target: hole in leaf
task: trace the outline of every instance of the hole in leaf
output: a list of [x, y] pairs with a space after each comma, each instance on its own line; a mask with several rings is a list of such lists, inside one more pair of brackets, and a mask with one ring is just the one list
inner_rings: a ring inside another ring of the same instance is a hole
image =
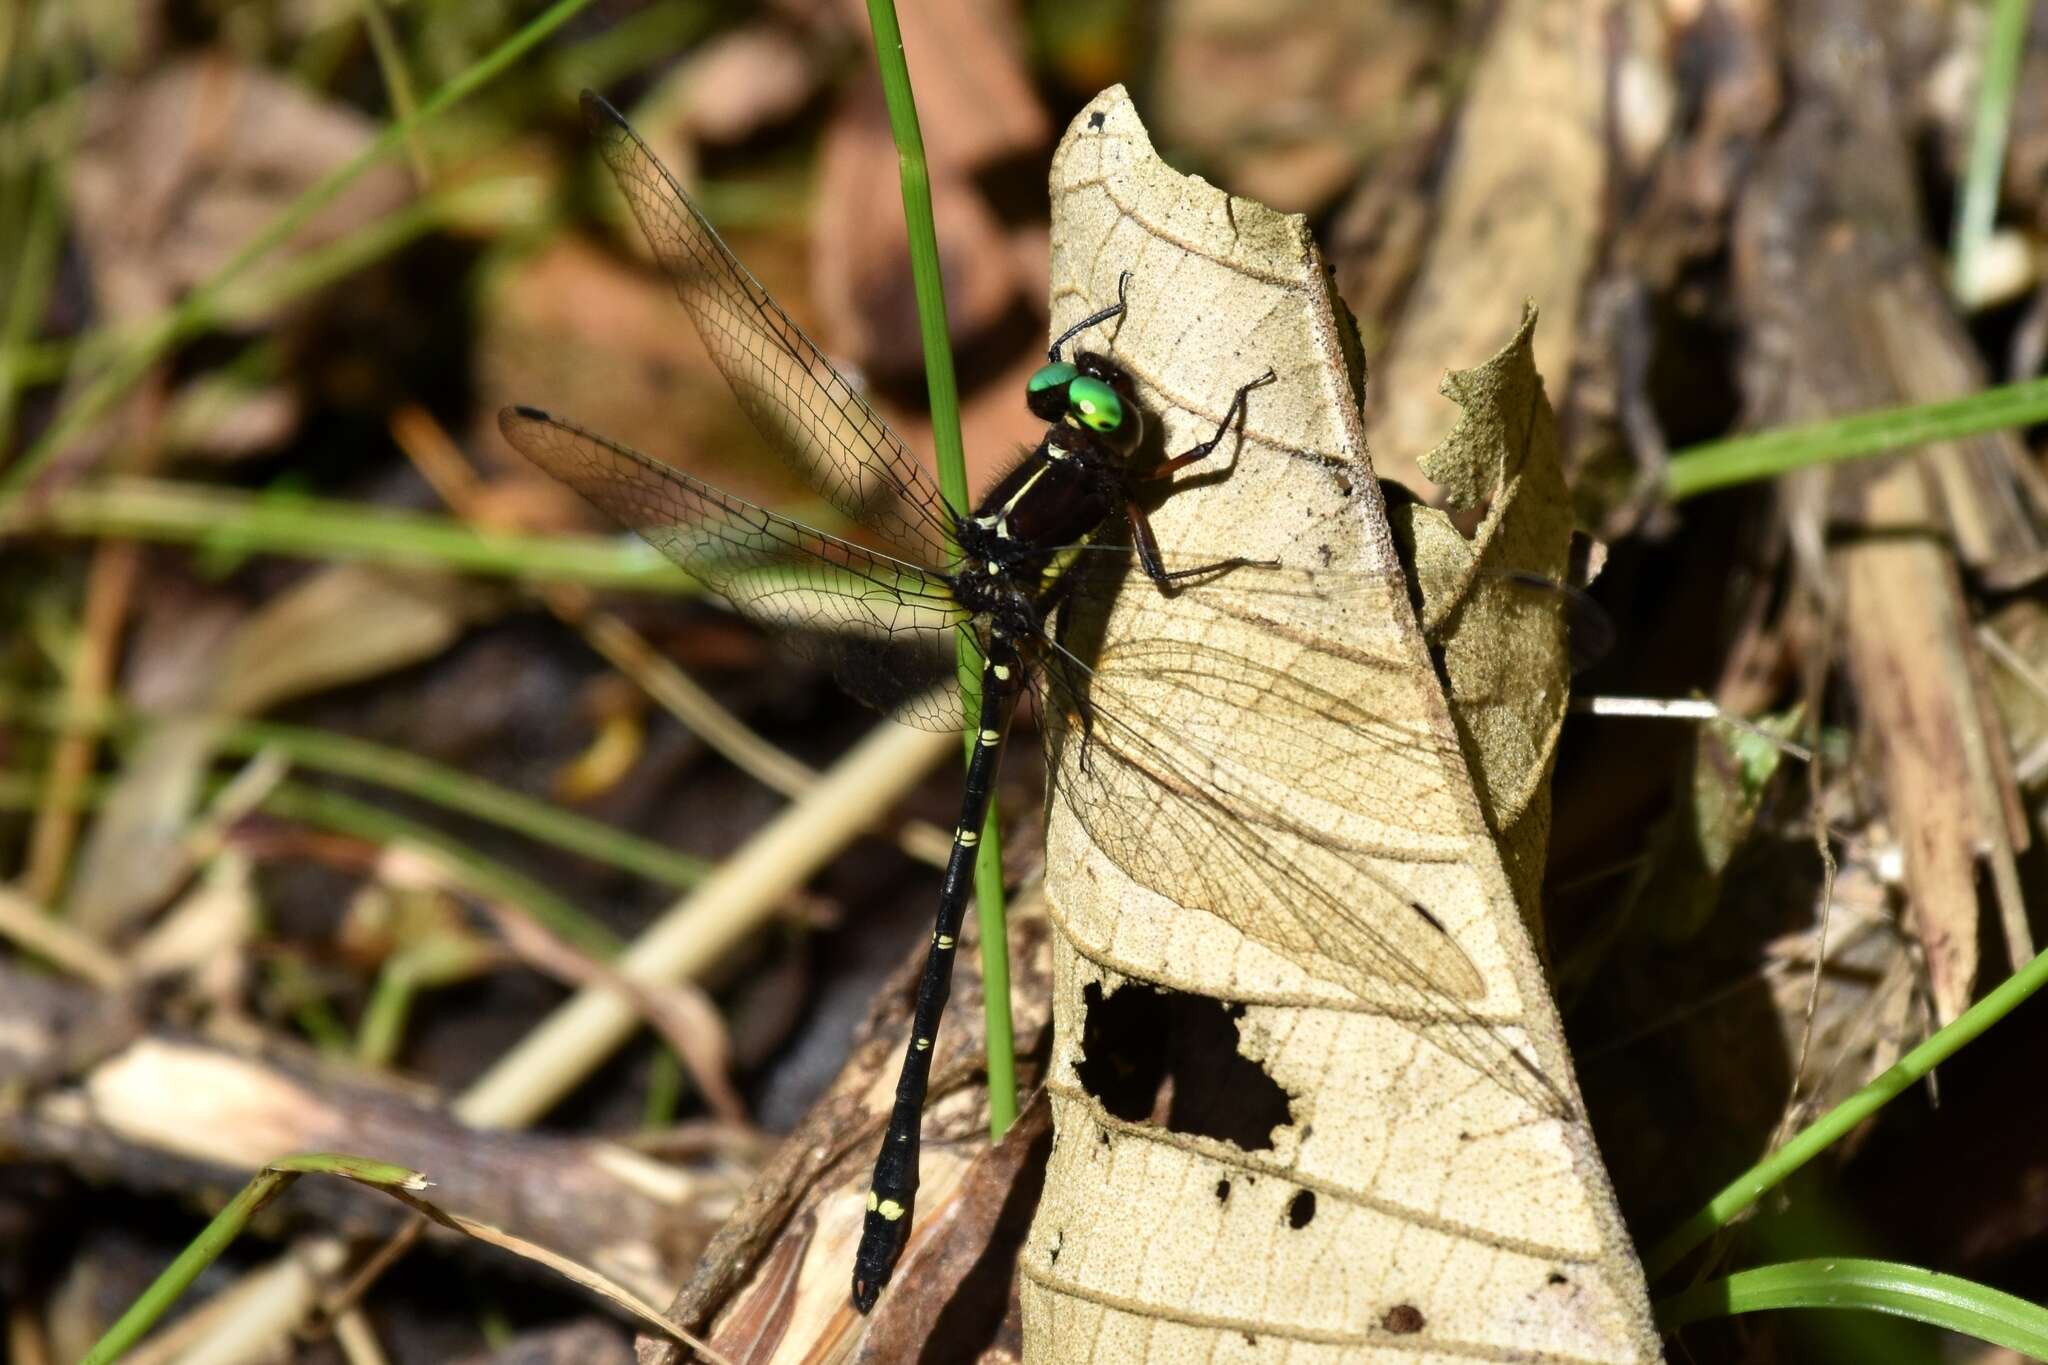
[[1315, 1216], [1316, 1200], [1313, 1192], [1305, 1189], [1297, 1192], [1288, 1205], [1287, 1214], [1289, 1225], [1292, 1229], [1299, 1230], [1307, 1226]]
[[1133, 985], [1105, 995], [1097, 982], [1084, 987], [1082, 1059], [1075, 1070], [1084, 1088], [1110, 1113], [1128, 1122], [1156, 1124], [1173, 1132], [1228, 1141], [1245, 1151], [1272, 1150], [1275, 1130], [1292, 1122], [1291, 1096], [1256, 1063], [1238, 1052], [1238, 1024], [1246, 1007], [1193, 994]]

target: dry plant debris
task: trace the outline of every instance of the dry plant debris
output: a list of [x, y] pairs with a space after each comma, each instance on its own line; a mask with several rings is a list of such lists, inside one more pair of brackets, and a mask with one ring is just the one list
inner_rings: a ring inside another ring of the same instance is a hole
[[[1584, 1359], [1651, 1350], [1617, 1214], [1648, 1240], [1997, 985], [2038, 941], [2048, 655], [2039, 432], [1975, 436], [1673, 505], [1663, 483], [1670, 453], [1702, 441], [2031, 378], [2048, 355], [2048, 46], [2021, 52], [1989, 272], [1958, 299], [1948, 223], [1967, 172], [1990, 6], [1929, 0], [1150, 2], [907, 7], [975, 459], [994, 461], [1038, 431], [1017, 397], [1047, 334], [1138, 269], [1128, 349], [1176, 442], [1268, 363], [1233, 470], [1160, 505], [1158, 523], [1199, 553], [1241, 543], [1369, 585], [1277, 645], [1208, 598], [1189, 623], [1133, 597], [1107, 664], [1190, 630], [1262, 668], [1299, 662], [1338, 711], [1393, 724], [1298, 796], [1388, 858], [1325, 868], [1359, 897], [1427, 841], [1489, 1030], [1434, 1051], [1314, 981], [1373, 978], [1275, 915], [1244, 929], [1187, 909], [1231, 851], [1163, 833], [1150, 878], [1132, 878], [1055, 791], [1048, 852], [1022, 743], [1004, 793], [1016, 880], [1053, 887], [1012, 925], [1025, 1083], [1050, 1082], [1008, 1143], [986, 1142], [976, 977], [942, 1033], [924, 1232], [866, 1328], [844, 1306], [844, 1265], [931, 890], [881, 836], [750, 914], [689, 992], [649, 986], [603, 1023], [636, 1049], [585, 1079], [596, 1044], [535, 1090], [521, 1067], [453, 1112], [522, 1122], [553, 1103], [550, 1133], [475, 1132], [449, 1112], [578, 983], [614, 980], [592, 941], [629, 942], [677, 890], [378, 777], [334, 775], [257, 738], [252, 721], [419, 757], [705, 861], [742, 847], [860, 728], [790, 651], [697, 603], [550, 584], [561, 629], [494, 568], [379, 556], [384, 515], [403, 508], [450, 535], [545, 527], [576, 555], [613, 554], [582, 507], [517, 470], [479, 414], [537, 395], [773, 506], [802, 494], [763, 453], [658, 277], [596, 199], [562, 73], [625, 96], [779, 300], [855, 371], [914, 446], [925, 442], [892, 150], [880, 132], [858, 6], [598, 6], [421, 128], [224, 293], [1, 505], [0, 896], [1, 1249], [11, 1359], [75, 1359], [274, 1146], [342, 1146], [430, 1171], [442, 1206], [599, 1267], [739, 1359], [1077, 1357], [1075, 1323], [1230, 1357], [1316, 1359], [1467, 1340], [1505, 1356], [1569, 1338]], [[379, 4], [25, 6], [13, 19], [0, 182], [0, 480], [145, 327], [190, 297], [300, 195], [509, 32], [509, 11]], [[1896, 1256], [2040, 1299], [2048, 1211], [2039, 1022], [2023, 1010], [1848, 1136], [1684, 1267], [1705, 1274], [1818, 1251]], [[496, 1267], [466, 1238], [404, 1253], [388, 1206], [306, 1186], [268, 1211], [239, 1282], [143, 1348], [415, 1360], [622, 1359], [624, 1319]], [[1232, 194], [1153, 168], [1170, 209], [1095, 223], [1070, 149], [1054, 236], [1042, 173], [1055, 129], [1110, 81], [1129, 81], [1166, 159]], [[1597, 595], [1621, 643], [1572, 693], [1718, 703], [1727, 725], [1564, 717], [1556, 599], [1567, 519], [1609, 542]], [[1779, 1312], [1691, 1326], [1665, 1348], [1693, 1361], [1910, 1359], [1923, 1343], [1862, 1319]], [[1559, 1111], [1485, 1088], [1386, 1114], [1378, 1067], [1452, 1078], [1516, 1051], [1566, 1089]], [[1276, 703], [1248, 722], [1194, 715], [1205, 748], [1271, 783], [1270, 733], [1326, 719]], [[1532, 1248], [1579, 1257], [1512, 1322], [1427, 1264], [1533, 1277]], [[1506, 1201], [1453, 1158], [1505, 1145], [1541, 1179]], [[592, 715], [616, 668], [671, 706], [696, 674], [688, 722], [626, 704]], [[1355, 349], [1301, 230], [1252, 202], [1308, 211], [1359, 328]], [[1102, 1078], [1132, 1040], [1178, 1031], [1141, 1086]], [[728, 1123], [658, 1050], [650, 1018], [686, 1047]], [[1334, 652], [1372, 661], [1394, 697], [1353, 695]], [[1396, 1228], [1421, 1207], [1435, 1220], [1382, 1256], [1359, 1227]], [[709, 756], [772, 747], [772, 787]], [[583, 916], [577, 949], [531, 931], [550, 909]], [[953, 796], [939, 776], [905, 810], [941, 820]], [[1197, 1008], [1190, 990], [1239, 991], [1242, 1014]], [[1487, 1104], [1526, 1123], [1456, 1123]]]

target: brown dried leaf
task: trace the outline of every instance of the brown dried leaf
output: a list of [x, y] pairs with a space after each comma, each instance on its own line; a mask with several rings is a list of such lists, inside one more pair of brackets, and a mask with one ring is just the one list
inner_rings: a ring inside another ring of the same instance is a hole
[[[231, 715], [254, 714], [288, 700], [413, 664], [444, 649], [492, 599], [466, 583], [429, 574], [399, 575], [361, 566], [345, 565], [321, 570], [255, 612], [203, 659], [190, 660], [164, 688], [177, 695], [158, 698], [166, 703]], [[216, 720], [196, 714], [157, 725], [129, 756], [83, 847], [68, 912], [75, 924], [105, 939], [160, 901], [190, 869], [183, 838], [214, 743]]]
[[722, 36], [697, 49], [665, 83], [679, 92], [681, 122], [693, 138], [712, 143], [737, 143], [763, 128], [792, 117], [818, 93], [822, 74], [815, 56], [786, 29], [755, 24]]
[[1439, 391], [1464, 410], [1457, 426], [1420, 464], [1455, 508], [1488, 510], [1470, 541], [1446, 514], [1411, 502], [1389, 509], [1390, 521], [1422, 595], [1422, 631], [1443, 656], [1451, 713], [1483, 810], [1505, 857], [1518, 902], [1534, 932], [1539, 927], [1538, 902], [1549, 820], [1549, 778], [1555, 747], [1568, 705], [1569, 663], [1561, 596], [1539, 585], [1566, 581], [1573, 515], [1560, 464], [1556, 426], [1532, 357], [1536, 317], [1531, 308], [1514, 337], [1486, 364], [1446, 376]]
[[1218, 177], [1283, 210], [1314, 211], [1346, 188], [1360, 167], [1384, 145], [1433, 120], [1441, 100], [1428, 86], [1443, 83], [1444, 52], [1453, 44], [1456, 7], [1404, 2], [1339, 7], [1306, 0], [1197, 0], [1162, 10], [1155, 115], [1161, 141], [1215, 169]]
[[1050, 1110], [1040, 1090], [998, 1143], [977, 1153], [963, 1175], [957, 1197], [947, 1200], [920, 1233], [915, 1248], [896, 1273], [896, 1284], [873, 1312], [852, 1365], [882, 1365], [915, 1358], [933, 1345], [948, 1322], [974, 1317], [1000, 1321], [1005, 1304], [1014, 1305], [1014, 1277], [1011, 1272], [1038, 1191], [1051, 1138]]
[[[1410, 603], [1364, 446], [1353, 375], [1318, 254], [1303, 224], [1160, 164], [1126, 94], [1113, 88], [1076, 118], [1053, 165], [1055, 329], [1116, 297], [1118, 273], [1131, 270], [1131, 312], [1113, 329], [1114, 357], [1133, 373], [1173, 452], [1213, 430], [1235, 388], [1270, 364], [1278, 381], [1254, 394], [1236, 462], [1225, 477], [1169, 496], [1153, 520], [1167, 549], [1282, 560], [1349, 586], [1235, 613], [1196, 593], [1125, 592], [1106, 621], [1097, 675], [1137, 698], [1185, 707], [1192, 696], [1118, 669], [1118, 656], [1149, 639], [1185, 642], [1219, 678], [1262, 678], [1261, 702], [1175, 721], [1211, 739], [1206, 768], [1131, 786], [1155, 811], [1152, 849], [1104, 848], [1091, 836], [1089, 811], [1055, 801], [1047, 832], [1047, 884], [1058, 927], [1055, 1053], [1048, 1082], [1059, 1136], [1021, 1275], [1028, 1355], [1043, 1361], [1158, 1360], [1272, 1353], [1293, 1360], [1413, 1360], [1436, 1343], [1472, 1352], [1631, 1362], [1659, 1358], [1645, 1289], [1587, 1128], [1560, 1028]], [[1149, 1116], [1111, 1113], [1086, 1065], [1118, 1040], [1090, 1037], [1091, 1015], [1125, 994], [1225, 1020], [1235, 1048], [1178, 1073]], [[1259, 1075], [1217, 1102], [1241, 1126], [1260, 1086], [1281, 1098], [1269, 1130], [1223, 1136], [1183, 1123], [1180, 1106], [1216, 1074]], [[1265, 804], [1266, 825], [1177, 825], [1172, 811], [1218, 797]], [[1493, 373], [1523, 375], [1491, 404], [1470, 393], [1477, 427], [1533, 395], [1525, 360], [1509, 355]], [[1229, 882], [1237, 899], [1190, 903], [1186, 895]], [[1070, 756], [1054, 777], [1063, 792], [1087, 781]], [[1110, 735], [1092, 756], [1096, 774], [1119, 762]], [[1315, 772], [1288, 766], [1303, 751], [1329, 757]]]
[[1041, 151], [1052, 131], [1025, 64], [1025, 40], [1014, 15], [1006, 5], [907, 5], [901, 15], [906, 55], [912, 67], [921, 119], [934, 165], [962, 174]]
[[[821, 153], [818, 196], [812, 232], [813, 286], [830, 344], [876, 378], [902, 384], [923, 376], [923, 359], [897, 170], [898, 160], [878, 85], [863, 84], [829, 127]], [[949, 331], [962, 343], [987, 333], [1020, 298], [1020, 284], [1003, 230], [987, 203], [956, 164], [953, 168], [933, 157], [931, 193], [946, 287]]]
[[[575, 239], [565, 239], [518, 264], [491, 294], [480, 363], [486, 378], [483, 412], [545, 392], [552, 404], [618, 440], [675, 462], [742, 496], [774, 505], [799, 495], [782, 459], [771, 457], [706, 352], [697, 329], [680, 317], [670, 284], [651, 267], [637, 271]], [[792, 298], [790, 273], [766, 242], [749, 242], [746, 260], [777, 298]], [[506, 456], [517, 473], [547, 488], [562, 505], [573, 505], [578, 524], [592, 525], [587, 503], [519, 458]], [[634, 227], [631, 240], [644, 252], [644, 236]], [[503, 449], [495, 435], [484, 448]]]
[[[160, 69], [138, 84], [109, 80], [95, 86], [88, 96], [85, 133], [67, 179], [74, 219], [89, 258], [100, 307], [112, 321], [153, 315], [210, 276], [302, 191], [365, 148], [377, 131], [367, 118], [342, 106], [313, 99], [303, 85], [223, 60], [196, 57]], [[330, 242], [392, 210], [409, 195], [404, 169], [395, 163], [369, 169], [322, 209], [284, 246], [282, 258]]]
[[[1023, 65], [1021, 36], [1003, 26], [996, 8], [972, 5], [917, 5], [903, 9], [904, 49], [915, 79], [947, 294], [949, 326], [957, 348], [967, 348], [1035, 301], [1032, 271], [1020, 267], [1009, 231], [975, 179], [1040, 154], [1050, 127]], [[825, 141], [813, 233], [814, 284], [830, 343], [878, 379], [908, 383], [922, 379], [922, 363], [895, 151], [877, 78], [860, 81], [834, 119]]]
[[[953, 1298], [958, 1285], [945, 1276], [913, 1278], [929, 1242], [941, 1246], [955, 1241], [1013, 1249], [1022, 1238], [1017, 1229], [991, 1230], [987, 1207], [1008, 1184], [1018, 1156], [1007, 1141], [996, 1155], [988, 1150], [986, 1096], [978, 1081], [986, 1042], [977, 944], [969, 937], [956, 966], [953, 996], [935, 1062], [932, 1103], [925, 1112], [918, 1227], [905, 1262], [877, 1313], [863, 1319], [849, 1304], [849, 1277], [874, 1159], [891, 1101], [910, 1023], [913, 983], [922, 966], [923, 946], [886, 991], [838, 1079], [764, 1167], [670, 1306], [671, 1317], [692, 1326], [717, 1313], [713, 1342], [743, 1359], [825, 1359], [845, 1352], [887, 1313], [922, 1313]], [[1042, 897], [1029, 893], [1012, 900], [1007, 917], [1018, 1055], [1030, 1058], [1043, 1048], [1051, 953]], [[642, 1339], [639, 1358], [650, 1365], [673, 1365], [682, 1358], [663, 1343]], [[890, 1308], [897, 1295], [914, 1301]]]
[[446, 1210], [400, 1186], [380, 1186], [384, 1192], [414, 1208], [432, 1221], [471, 1238], [537, 1264], [609, 1302], [648, 1325], [690, 1346], [701, 1358], [717, 1365], [731, 1365], [730, 1358], [715, 1350], [631, 1290], [592, 1267], [496, 1227]]
[[1613, 12], [1602, 0], [1513, 0], [1503, 5], [1469, 85], [1470, 95], [1459, 118], [1456, 149], [1444, 176], [1430, 250], [1385, 355], [1376, 359], [1376, 381], [1368, 407], [1369, 430], [1381, 476], [1413, 485], [1416, 463], [1449, 426], [1450, 414], [1432, 395], [1441, 375], [1500, 344], [1503, 298], [1531, 298], [1549, 320], [1535, 348], [1537, 370], [1560, 381], [1567, 375], [1577, 336], [1580, 297], [1598, 245], [1607, 175], [1603, 123], [1608, 76], [1603, 64]]

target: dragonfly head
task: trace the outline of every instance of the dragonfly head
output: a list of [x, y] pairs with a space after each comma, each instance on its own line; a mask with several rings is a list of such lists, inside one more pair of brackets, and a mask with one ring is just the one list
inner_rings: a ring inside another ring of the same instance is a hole
[[1027, 383], [1027, 405], [1038, 418], [1089, 433], [1122, 455], [1134, 451], [1143, 436], [1143, 416], [1130, 377], [1111, 361], [1093, 352], [1080, 352], [1073, 362], [1055, 361], [1039, 368]]
[[1047, 422], [1056, 422], [1064, 418], [1068, 409], [1068, 393], [1072, 384], [1081, 374], [1073, 363], [1062, 361], [1041, 366], [1027, 382], [1027, 404], [1033, 415]]

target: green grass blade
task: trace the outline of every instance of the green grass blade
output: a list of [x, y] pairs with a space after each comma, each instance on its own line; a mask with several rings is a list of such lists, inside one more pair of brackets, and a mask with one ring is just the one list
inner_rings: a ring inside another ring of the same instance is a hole
[[1734, 1314], [1788, 1308], [1860, 1309], [1905, 1317], [2010, 1349], [2035, 1359], [2048, 1359], [2048, 1309], [1968, 1280], [1893, 1262], [1848, 1258], [1827, 1258], [1783, 1263], [1744, 1271], [1699, 1285], [1657, 1304], [1658, 1325], [1664, 1330]]
[[298, 1177], [294, 1174], [267, 1169], [250, 1181], [205, 1227], [81, 1359], [80, 1365], [108, 1365], [130, 1351], [194, 1282], [240, 1235], [254, 1216]]
[[58, 212], [55, 171], [39, 175], [31, 171], [23, 177], [32, 181], [21, 236], [17, 243], [12, 284], [7, 294], [5, 318], [0, 318], [0, 454], [10, 448], [20, 393], [32, 380], [15, 360], [40, 319], [55, 280], [58, 255], [64, 237]]
[[1928, 442], [1958, 438], [2048, 421], [2048, 378], [2038, 378], [1950, 400], [1860, 413], [1832, 420], [1699, 445], [1673, 455], [1667, 471], [1666, 494], [1674, 502], [1744, 482], [1766, 479], [1810, 466], [1884, 452]]
[[1951, 289], [1966, 306], [1978, 297], [1982, 254], [1991, 236], [1999, 199], [2014, 99], [2024, 53], [2030, 0], [1993, 0], [1991, 25], [1986, 35], [1977, 110], [1962, 191], [1958, 198]]
[[399, 949], [385, 959], [359, 1019], [354, 1050], [355, 1059], [364, 1066], [387, 1068], [400, 1053], [416, 1003], [426, 992], [473, 980], [491, 969], [491, 952], [481, 940], [452, 936], [431, 938]]
[[1910, 1051], [1906, 1056], [1728, 1184], [1708, 1204], [1662, 1239], [1644, 1260], [1647, 1273], [1652, 1282], [1668, 1272], [1686, 1254], [1872, 1114], [1999, 1021], [2048, 982], [2048, 952], [2042, 952], [1953, 1022]]
[[[947, 327], [942, 273], [931, 206], [929, 175], [894, 0], [869, 0], [868, 9], [889, 116], [896, 146], [930, 400], [938, 473], [942, 492], [957, 516], [969, 508], [956, 381]], [[992, 797], [979, 844], [974, 878], [985, 990], [991, 1131], [998, 1139], [1016, 1118], [1016, 1091], [998, 813]], [[958, 650], [966, 752], [971, 758], [980, 700], [978, 648], [963, 636]]]
[[384, 0], [357, 0], [371, 48], [394, 110], [400, 122], [409, 129], [404, 141], [416, 188], [424, 190], [433, 181], [427, 150], [418, 137], [417, 96], [394, 30], [383, 8]]
[[367, 781], [429, 801], [472, 818], [487, 821], [552, 846], [680, 891], [695, 888], [710, 872], [709, 864], [612, 826], [406, 752], [337, 733], [264, 721], [228, 721], [222, 732], [222, 749], [247, 756], [266, 748], [280, 752], [297, 766]]
[[375, 1160], [338, 1154], [308, 1154], [284, 1158], [259, 1171], [85, 1355], [79, 1365], [109, 1365], [132, 1349], [203, 1272], [241, 1235], [255, 1215], [303, 1174], [331, 1174], [361, 1183], [403, 1190], [424, 1189], [425, 1179], [415, 1171]]
[[59, 491], [47, 501], [0, 508], [0, 536], [42, 531], [192, 544], [218, 556], [264, 553], [296, 557], [358, 561], [403, 568], [429, 568], [539, 582], [577, 584], [593, 588], [689, 593], [698, 587], [685, 573], [637, 537], [544, 536], [482, 530], [449, 517], [296, 494], [256, 494], [170, 481], [113, 478]]

